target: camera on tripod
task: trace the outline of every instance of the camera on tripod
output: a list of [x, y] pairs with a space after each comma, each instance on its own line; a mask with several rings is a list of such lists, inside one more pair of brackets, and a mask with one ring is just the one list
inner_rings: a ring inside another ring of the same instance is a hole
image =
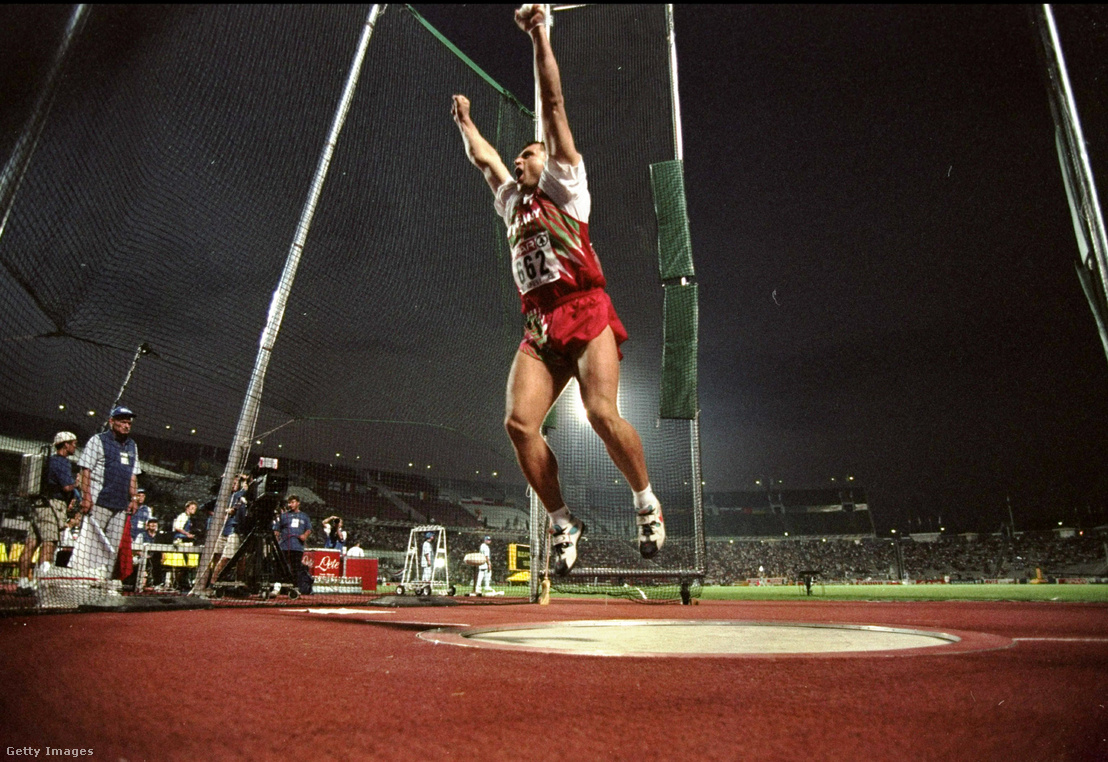
[[280, 548], [274, 532], [276, 519], [288, 490], [288, 477], [276, 473], [277, 459], [261, 458], [251, 473], [251, 479], [245, 494], [245, 514], [235, 532], [242, 535], [241, 546], [212, 583], [220, 595], [225, 587], [231, 595], [259, 594], [265, 599], [283, 589], [287, 590], [290, 598], [297, 597], [295, 570], [290, 566], [286, 555]]
[[278, 460], [274, 458], [260, 458], [258, 464], [252, 471], [252, 478], [247, 493], [247, 500], [252, 503], [263, 498], [274, 498], [279, 501], [283, 499], [288, 489], [288, 477], [277, 474]]

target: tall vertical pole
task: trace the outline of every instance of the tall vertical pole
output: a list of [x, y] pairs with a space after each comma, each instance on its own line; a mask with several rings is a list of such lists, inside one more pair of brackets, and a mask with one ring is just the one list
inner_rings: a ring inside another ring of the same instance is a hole
[[1094, 284], [1088, 272], [1081, 272], [1083, 286], [1087, 289], [1099, 286], [1099, 295], [1088, 294], [1091, 305], [1100, 325], [1102, 341], [1108, 354], [1108, 337], [1105, 333], [1104, 321], [1108, 321], [1108, 316], [1100, 314], [1098, 303], [1103, 304], [1108, 300], [1108, 239], [1084, 137], [1051, 6], [1045, 3], [1040, 9], [1041, 36], [1047, 59], [1047, 68], [1052, 89], [1051, 98], [1052, 112], [1057, 128], [1064, 138], [1060, 147], [1060, 160], [1074, 220], [1080, 248], [1091, 249], [1091, 253], [1082, 264], [1087, 270], [1095, 270], [1099, 280]]
[[[695, 416], [690, 422], [690, 446], [694, 509], [694, 556], [695, 568], [702, 572], [706, 570], [706, 538], [703, 523], [703, 480], [701, 460], [699, 421], [699, 403]], [[675, 25], [673, 4], [667, 4], [665, 9], [666, 15], [669, 59], [671, 107], [676, 161], [683, 162], [683, 137], [679, 91]]]
[[[531, 555], [530, 594], [532, 602], [537, 602], [540, 598], [542, 577], [549, 573], [546, 561], [549, 557], [548, 549], [549, 537], [547, 533], [548, 515], [534, 489], [529, 487], [532, 548]], [[535, 121], [534, 140], [543, 141], [542, 105], [539, 79], [536, 70], [534, 85], [534, 107]], [[543, 4], [544, 21], [549, 37], [553, 24], [553, 17], [551, 4]], [[544, 437], [545, 435], [545, 423], [550, 420], [551, 410], [544, 422]], [[559, 403], [560, 397], [554, 403], [554, 409]]]
[[[260, 408], [265, 376], [309, 230], [337, 142], [346, 118], [359, 78], [371, 35], [379, 17], [386, 6], [375, 3], [368, 14], [354, 59], [351, 65], [341, 100], [334, 116], [330, 132], [319, 159], [316, 172], [298, 224], [295, 237], [289, 251], [281, 277], [272, 297], [266, 325], [262, 333], [255, 363], [224, 472], [213, 519], [212, 529], [222, 528], [225, 518], [224, 509], [229, 503], [235, 477], [243, 468], [247, 460]], [[199, 566], [201, 570], [210, 568], [219, 531], [209, 531]], [[205, 575], [200, 573], [194, 593], [204, 585]]]
[[61, 42], [26, 124], [0, 177], [0, 237], [2, 235], [20, 185], [35, 149], [53, 102], [58, 77], [86, 20], [88, 7], [85, 3], [74, 6]]
[[673, 127], [675, 144], [675, 159], [683, 162], [683, 141], [681, 115], [678, 82], [676, 42], [674, 14], [674, 4], [666, 4], [666, 11], [670, 72], [670, 83]]

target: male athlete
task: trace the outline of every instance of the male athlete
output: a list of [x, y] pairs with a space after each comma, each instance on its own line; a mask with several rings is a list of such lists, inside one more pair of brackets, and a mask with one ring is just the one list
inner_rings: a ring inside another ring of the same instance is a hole
[[606, 282], [587, 232], [591, 203], [583, 160], [576, 150], [566, 114], [559, 71], [547, 34], [544, 5], [524, 5], [514, 14], [517, 25], [532, 38], [544, 141], [527, 144], [513, 162], [514, 173], [510, 173], [494, 147], [483, 138], [471, 118], [468, 98], [455, 94], [451, 111], [462, 135], [467, 157], [482, 173], [495, 196], [495, 209], [505, 222], [512, 253], [512, 270], [525, 312], [524, 337], [515, 356], [507, 384], [505, 425], [524, 475], [551, 516], [551, 546], [557, 575], [567, 575], [577, 561], [577, 546], [586, 526], [571, 514], [561, 495], [557, 463], [540, 430], [545, 416], [571, 378], [577, 378], [588, 420], [633, 490], [640, 554], [651, 559], [664, 544], [665, 533], [660, 503], [651, 489], [640, 436], [617, 410], [620, 345], [628, 336], [604, 289]]

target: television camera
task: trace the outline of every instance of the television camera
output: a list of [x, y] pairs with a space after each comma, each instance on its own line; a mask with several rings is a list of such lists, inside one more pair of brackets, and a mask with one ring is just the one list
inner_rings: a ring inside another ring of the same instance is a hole
[[288, 478], [277, 473], [277, 460], [262, 458], [251, 472], [251, 478], [244, 495], [245, 504], [238, 507], [238, 519], [235, 531], [241, 536], [241, 545], [211, 585], [218, 595], [258, 595], [263, 599], [276, 595], [284, 589], [293, 600], [300, 595], [295, 584], [296, 577], [285, 552], [281, 550], [273, 528], [288, 491]]

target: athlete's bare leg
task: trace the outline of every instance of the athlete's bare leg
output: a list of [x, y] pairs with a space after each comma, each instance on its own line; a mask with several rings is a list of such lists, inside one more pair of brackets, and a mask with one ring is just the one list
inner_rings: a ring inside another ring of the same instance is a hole
[[549, 513], [564, 507], [564, 503], [558, 479], [558, 462], [542, 435], [541, 428], [543, 420], [573, 374], [571, 368], [552, 368], [545, 363], [522, 352], [517, 352], [507, 383], [505, 427], [514, 447], [518, 461], [525, 477]]
[[624, 475], [633, 490], [640, 491], [649, 486], [649, 481], [643, 448], [640, 437], [634, 427], [619, 414], [617, 403], [620, 369], [618, 348], [612, 329], [608, 327], [588, 344], [577, 360], [576, 374], [589, 423], [603, 441], [612, 460]]

